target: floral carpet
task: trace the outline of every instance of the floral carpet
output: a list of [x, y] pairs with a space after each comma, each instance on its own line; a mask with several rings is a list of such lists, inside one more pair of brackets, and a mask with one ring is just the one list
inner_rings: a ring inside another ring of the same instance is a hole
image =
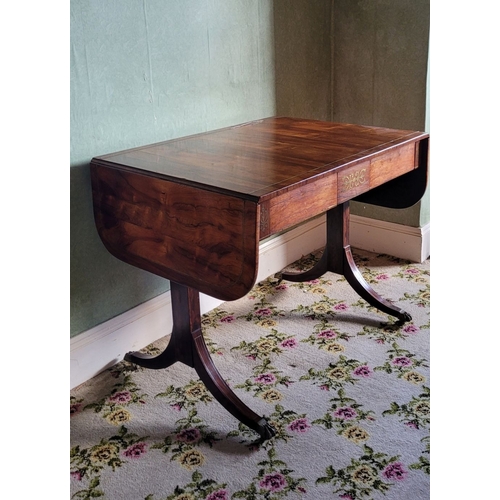
[[[199, 380], [193, 369], [179, 363], [162, 370], [146, 370], [124, 361], [70, 392], [71, 418], [71, 466], [70, 497], [77, 499], [141, 500], [318, 499], [359, 499], [418, 500], [430, 498], [430, 382], [429, 378], [430, 282], [430, 261], [418, 264], [354, 249], [355, 260], [364, 277], [380, 295], [411, 314], [413, 320], [398, 328], [394, 318], [378, 311], [361, 299], [341, 276], [329, 272], [317, 280], [301, 283], [282, 281], [279, 273], [260, 283], [244, 298], [226, 303], [202, 317], [204, 336], [217, 368], [240, 399], [259, 415], [266, 416], [278, 434], [257, 447], [258, 434], [241, 424], [218, 403]], [[310, 255], [289, 266], [287, 270], [307, 270], [319, 256]], [[160, 353], [168, 343], [168, 336], [145, 348], [145, 353]]]

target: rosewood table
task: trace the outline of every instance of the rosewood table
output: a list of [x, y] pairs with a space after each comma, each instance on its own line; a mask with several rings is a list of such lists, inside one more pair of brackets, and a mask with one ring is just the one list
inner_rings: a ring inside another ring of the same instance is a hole
[[275, 431], [265, 418], [256, 414], [235, 395], [215, 367], [202, 335], [199, 299], [199, 292], [227, 301], [239, 299], [251, 290], [257, 277], [260, 240], [323, 213], [327, 214], [327, 243], [321, 259], [312, 269], [300, 274], [283, 274], [285, 280], [302, 281], [314, 279], [329, 271], [343, 275], [360, 296], [373, 306], [394, 317], [402, 324], [412, 318], [407, 313], [379, 296], [364, 280], [352, 257], [349, 241], [349, 200], [355, 200], [391, 208], [406, 208], [420, 200], [427, 185], [428, 133], [282, 117], [273, 117], [240, 125], [92, 158], [90, 166], [95, 220], [99, 235], [109, 252], [127, 263], [170, 280], [173, 316], [173, 328], [170, 342], [162, 354], [153, 357], [137, 352], [128, 353], [124, 359], [141, 366], [154, 369], [165, 368], [178, 361], [193, 367], [212, 394], [232, 415], [258, 433], [262, 441], [274, 436]]

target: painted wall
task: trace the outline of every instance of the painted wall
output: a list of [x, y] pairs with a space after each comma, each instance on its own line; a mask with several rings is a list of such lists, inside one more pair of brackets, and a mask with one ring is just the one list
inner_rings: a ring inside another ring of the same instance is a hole
[[93, 156], [275, 115], [273, 12], [271, 0], [234, 1], [226, 0], [71, 0], [71, 156], [70, 160], [71, 198], [71, 337], [76, 335], [168, 290], [167, 281], [118, 261], [105, 250], [94, 227], [89, 174], [89, 162]]
[[[336, 121], [414, 130], [426, 130], [426, 100], [430, 14], [430, 0], [334, 0], [333, 29], [333, 74], [332, 119]], [[427, 195], [414, 206], [404, 210], [385, 209], [353, 202], [350, 209], [353, 214], [420, 228], [430, 220], [429, 199]]]
[[334, 1], [330, 0], [274, 0], [274, 17], [276, 77], [276, 107], [278, 115], [325, 120], [331, 120], [332, 112], [332, 71], [333, 67], [332, 48], [332, 14]]

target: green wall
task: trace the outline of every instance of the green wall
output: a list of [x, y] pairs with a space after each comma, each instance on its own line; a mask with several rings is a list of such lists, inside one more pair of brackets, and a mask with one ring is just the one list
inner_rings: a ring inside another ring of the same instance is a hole
[[[333, 75], [332, 120], [412, 130], [426, 130], [426, 94], [427, 80], [430, 4], [429, 0], [334, 0], [333, 31], [333, 54], [334, 68]], [[350, 213], [419, 228], [430, 220], [428, 196], [414, 206], [404, 210], [391, 210], [353, 202]]]
[[168, 290], [168, 282], [117, 260], [104, 249], [95, 230], [91, 202], [89, 163], [93, 156], [275, 115], [273, 13], [271, 0], [233, 1], [229, 0], [71, 0], [71, 159], [71, 337], [76, 335]]
[[[71, 337], [76, 335], [168, 290], [169, 282], [116, 260], [104, 249], [95, 230], [92, 211], [89, 172], [89, 162], [93, 156], [278, 114], [422, 130], [426, 125], [426, 89], [429, 22], [429, 0], [71, 0]], [[418, 227], [429, 221], [429, 202], [427, 196], [416, 206], [403, 211], [382, 210], [368, 205], [354, 204], [352, 213]]]
[[333, 66], [332, 51], [332, 13], [334, 0], [274, 0], [275, 59], [276, 63], [275, 77], [276, 81], [276, 106], [278, 115], [325, 120], [330, 120], [332, 115], [332, 70]]

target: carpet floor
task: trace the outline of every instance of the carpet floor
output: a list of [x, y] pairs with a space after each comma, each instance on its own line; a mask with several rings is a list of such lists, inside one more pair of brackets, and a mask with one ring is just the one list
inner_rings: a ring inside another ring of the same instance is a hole
[[[430, 260], [420, 264], [354, 249], [355, 260], [366, 281], [383, 297], [411, 314], [413, 320], [398, 328], [395, 319], [373, 308], [360, 298], [341, 276], [328, 272], [318, 280], [302, 283], [281, 282], [279, 273], [261, 282], [244, 298], [226, 303], [203, 316], [203, 334], [218, 370], [241, 400], [260, 415], [265, 415], [278, 432], [275, 437], [256, 447], [257, 434], [240, 423], [217, 402], [199, 380], [193, 369], [179, 363], [162, 370], [147, 370], [123, 361], [71, 391], [71, 466], [70, 497], [77, 499], [141, 500], [318, 499], [354, 499], [421, 500], [430, 498]], [[314, 253], [287, 267], [287, 271], [308, 269], [318, 258]], [[145, 353], [160, 353], [168, 343], [168, 336], [145, 348]]]

